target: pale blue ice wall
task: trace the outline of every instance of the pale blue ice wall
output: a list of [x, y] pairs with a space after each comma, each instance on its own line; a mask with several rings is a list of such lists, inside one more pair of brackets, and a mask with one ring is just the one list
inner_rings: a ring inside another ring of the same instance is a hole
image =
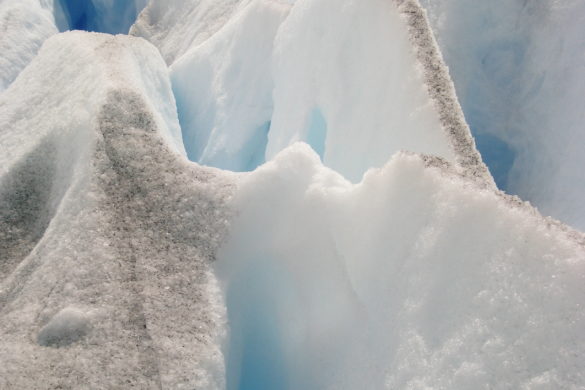
[[550, 1], [499, 0], [480, 2], [472, 0], [421, 0], [427, 11], [436, 36], [456, 87], [459, 98], [481, 154], [500, 188], [532, 203], [545, 215], [550, 215], [583, 230], [585, 226], [585, 172], [582, 168], [585, 162], [582, 151], [585, 140], [585, 39], [585, 2], [580, 0]]

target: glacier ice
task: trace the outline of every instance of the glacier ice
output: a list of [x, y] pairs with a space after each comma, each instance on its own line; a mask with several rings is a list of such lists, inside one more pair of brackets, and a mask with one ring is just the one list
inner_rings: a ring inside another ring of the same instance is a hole
[[134, 22], [139, 12], [149, 0], [4, 0], [0, 4], [0, 53], [0, 93], [7, 88], [36, 55], [44, 41], [60, 31], [75, 30], [84, 30], [113, 33], [126, 33]]
[[[585, 193], [585, 180], [581, 147], [585, 141], [583, 114], [585, 107], [582, 96], [585, 85], [585, 61], [583, 54], [585, 47], [585, 4], [580, 0], [527, 2], [501, 0], [479, 3], [463, 0], [423, 0], [454, 80], [464, 110], [481, 152], [500, 186], [508, 192], [516, 194], [536, 205], [542, 213], [558, 218], [581, 229], [585, 228], [585, 209], [582, 204]], [[498, 150], [495, 157], [490, 156], [494, 148]]]
[[179, 139], [175, 138], [178, 124], [166, 66], [155, 47], [141, 39], [81, 32], [71, 32], [50, 37], [34, 60], [0, 98], [0, 145], [0, 254], [2, 258], [0, 286], [0, 389], [60, 388], [180, 388], [221, 388], [224, 380], [224, 364], [218, 341], [224, 332], [224, 309], [210, 264], [225, 226], [225, 199], [231, 192], [229, 179], [213, 171], [187, 162]]
[[273, 109], [272, 96], [273, 84], [270, 65], [274, 37], [280, 25], [288, 13], [289, 7], [275, 2], [262, 0], [252, 2], [220, 31], [202, 44], [189, 51], [173, 64], [170, 69], [185, 146], [191, 160], [225, 169], [240, 171], [257, 168], [250, 161], [264, 162], [265, 150], [272, 127], [271, 118]]
[[[14, 76], [0, 98], [0, 389], [48, 388], [235, 389], [400, 389], [579, 388], [585, 385], [585, 313], [585, 235], [546, 217], [519, 198], [498, 191], [474, 145], [490, 149], [502, 165], [494, 172], [511, 177], [524, 146], [491, 131], [471, 135], [425, 15], [417, 0], [151, 0], [130, 30], [130, 36], [74, 32], [39, 34], [40, 24], [13, 26], [0, 19], [9, 32], [35, 38], [35, 50], [9, 39], [10, 61], [0, 65]], [[47, 0], [20, 3], [62, 28], [66, 17]], [[451, 50], [439, 17], [450, 0], [425, 0], [443, 49]], [[99, 16], [105, 23], [129, 23], [118, 1], [94, 0], [91, 5], [113, 7]], [[487, 51], [486, 66], [496, 73], [518, 55], [511, 44], [502, 57]], [[526, 50], [544, 56], [552, 46], [533, 40]], [[550, 15], [568, 15], [578, 3], [570, 1]], [[562, 99], [549, 96], [552, 112], [561, 113]], [[574, 62], [561, 60], [541, 69], [555, 71]], [[459, 89], [463, 70], [451, 67]], [[574, 103], [567, 122], [578, 124]], [[494, 5], [480, 4], [489, 20]], [[493, 38], [490, 26], [483, 26], [486, 42]], [[576, 33], [567, 47], [576, 48]], [[455, 22], [453, 31], [466, 31]]]
[[160, 51], [164, 59], [169, 65], [173, 63], [190, 49], [198, 46], [216, 33], [239, 8], [247, 4], [250, 0], [151, 0], [130, 30], [131, 35], [143, 37], [155, 45]]
[[[324, 163], [356, 182], [369, 167], [382, 165], [396, 151], [409, 150], [441, 156], [460, 165], [491, 185], [491, 180], [476, 151], [441, 63], [420, 8], [405, 23], [403, 14], [412, 14], [413, 6], [407, 1], [399, 7], [390, 2], [374, 1], [366, 7], [351, 1], [335, 4], [325, 1], [299, 1], [294, 3], [272, 0], [240, 2], [238, 10], [209, 38], [193, 46], [172, 63], [170, 70], [186, 149], [190, 158], [203, 164], [239, 171], [256, 168], [250, 161], [260, 163], [270, 158], [290, 144], [300, 140], [318, 144]], [[414, 49], [409, 37], [409, 28], [422, 37]], [[213, 10], [224, 18], [227, 13], [220, 1]], [[158, 31], [167, 28], [163, 17], [151, 30]], [[314, 120], [322, 121], [319, 135], [312, 133]], [[156, 43], [164, 53], [172, 37]], [[142, 18], [133, 33], [141, 33]], [[330, 23], [321, 23], [326, 15]], [[423, 62], [422, 70], [417, 60]]]

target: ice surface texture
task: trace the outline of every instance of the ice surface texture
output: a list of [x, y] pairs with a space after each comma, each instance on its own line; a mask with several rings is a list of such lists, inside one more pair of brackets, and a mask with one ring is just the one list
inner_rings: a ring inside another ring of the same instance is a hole
[[9, 90], [0, 95], [0, 142], [3, 152], [0, 156], [0, 237], [2, 260], [0, 287], [0, 389], [71, 388], [221, 388], [224, 381], [223, 359], [219, 341], [224, 331], [224, 310], [209, 266], [225, 226], [225, 198], [231, 193], [229, 182], [210, 170], [187, 163], [172, 132], [179, 129], [165, 64], [154, 47], [141, 39], [74, 32], [49, 38], [40, 53]]
[[[168, 20], [173, 14], [171, 6], [150, 4], [131, 31], [151, 41], [167, 54], [186, 149], [190, 158], [203, 164], [238, 171], [250, 170], [296, 141], [305, 141], [318, 149], [324, 163], [357, 183], [368, 168], [383, 165], [392, 154], [402, 149], [437, 155], [455, 163], [473, 177], [491, 186], [492, 181], [477, 152], [457, 102], [453, 88], [421, 9], [416, 2], [395, 3], [375, 0], [364, 5], [354, 1], [298, 1], [254, 0], [235, 3], [223, 1], [211, 5], [204, 1], [182, 2], [189, 14], [209, 15], [211, 26], [178, 44], [173, 33], [168, 33]], [[185, 21], [179, 19], [179, 30]]]
[[[425, 17], [417, 1], [351, 0], [169, 0], [151, 1], [130, 32], [148, 39], [70, 31], [48, 39], [34, 59], [0, 97], [0, 389], [48, 388], [234, 389], [401, 389], [580, 388], [585, 386], [585, 311], [585, 239], [582, 234], [541, 215], [523, 201], [496, 191], [475, 147]], [[222, 167], [249, 172], [234, 173], [189, 162], [186, 156]]]
[[585, 3], [579, 0], [555, 1], [542, 1], [500, 0], [485, 2], [462, 0], [424, 0], [446, 61], [449, 66], [463, 107], [481, 152], [501, 188], [518, 195], [536, 205], [543, 213], [563, 220], [581, 229], [585, 229], [585, 174], [582, 148], [585, 143], [585, 100], [582, 95], [585, 87]]
[[0, 54], [0, 93], [7, 88], [36, 55], [44, 41], [60, 31], [75, 30], [82, 30], [113, 33], [127, 33], [139, 13], [149, 0], [0, 0]]
[[231, 228], [229, 242], [222, 248], [216, 268], [225, 290], [230, 329], [227, 369], [227, 389], [495, 389], [579, 388], [585, 384], [585, 342], [581, 334], [585, 325], [585, 250], [582, 236], [546, 221], [534, 209], [510, 197], [479, 187], [438, 159], [403, 153], [395, 155], [383, 168], [369, 171], [358, 185], [351, 184], [337, 173], [322, 166], [317, 155], [305, 144], [295, 144], [255, 171], [242, 176], [233, 207], [240, 211]]

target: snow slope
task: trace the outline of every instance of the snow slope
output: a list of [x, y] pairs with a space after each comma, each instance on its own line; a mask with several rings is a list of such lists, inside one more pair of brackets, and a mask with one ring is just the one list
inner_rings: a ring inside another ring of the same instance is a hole
[[500, 187], [533, 203], [546, 215], [551, 215], [581, 229], [585, 228], [585, 209], [582, 202], [585, 192], [585, 177], [581, 147], [585, 142], [584, 120], [585, 104], [583, 92], [585, 88], [585, 3], [579, 0], [526, 2], [522, 0], [478, 2], [464, 0], [424, 0], [444, 55], [449, 66], [464, 110], [482, 154]]
[[57, 35], [46, 42], [38, 56], [0, 99], [0, 256], [0, 389], [58, 388], [221, 388], [224, 381], [223, 361], [218, 340], [224, 331], [223, 309], [209, 264], [225, 225], [224, 199], [231, 192], [229, 181], [213, 171], [192, 165], [183, 158], [175, 109], [165, 64], [155, 48], [141, 39], [76, 32]]

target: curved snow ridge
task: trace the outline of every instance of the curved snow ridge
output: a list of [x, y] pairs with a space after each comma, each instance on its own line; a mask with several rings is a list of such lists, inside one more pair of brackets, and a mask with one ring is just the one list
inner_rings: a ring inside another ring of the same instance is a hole
[[187, 162], [174, 143], [169, 128], [178, 127], [176, 116], [165, 116], [174, 109], [166, 65], [155, 48], [140, 38], [72, 32], [50, 38], [33, 62], [4, 94], [0, 95], [0, 148], [8, 152], [0, 155], [0, 249], [10, 248], [7, 267], [4, 250], [0, 254], [0, 388], [75, 388], [81, 385], [93, 388], [223, 388], [225, 381], [224, 363], [220, 345], [225, 336], [225, 309], [210, 265], [225, 232], [230, 210], [225, 206], [234, 189], [231, 176]]
[[438, 388], [461, 389], [509, 386], [516, 388], [575, 388], [585, 384], [582, 329], [585, 324], [585, 246], [562, 227], [555, 226], [530, 208], [471, 179], [444, 160], [407, 153], [396, 154], [383, 168], [370, 170], [359, 184], [353, 184], [320, 163], [319, 158], [306, 144], [295, 144], [255, 171], [241, 175], [232, 205], [238, 212], [215, 266], [225, 294], [230, 328], [230, 344], [226, 347], [227, 389], [289, 388], [294, 389], [401, 389]]
[[422, 65], [428, 92], [434, 102], [444, 130], [447, 134], [457, 157], [457, 162], [463, 169], [464, 174], [479, 183], [495, 188], [495, 183], [488, 169], [476, 148], [475, 143], [457, 97], [454, 85], [432, 32], [430, 25], [425, 12], [418, 0], [393, 0], [407, 22], [412, 43], [418, 59]]

